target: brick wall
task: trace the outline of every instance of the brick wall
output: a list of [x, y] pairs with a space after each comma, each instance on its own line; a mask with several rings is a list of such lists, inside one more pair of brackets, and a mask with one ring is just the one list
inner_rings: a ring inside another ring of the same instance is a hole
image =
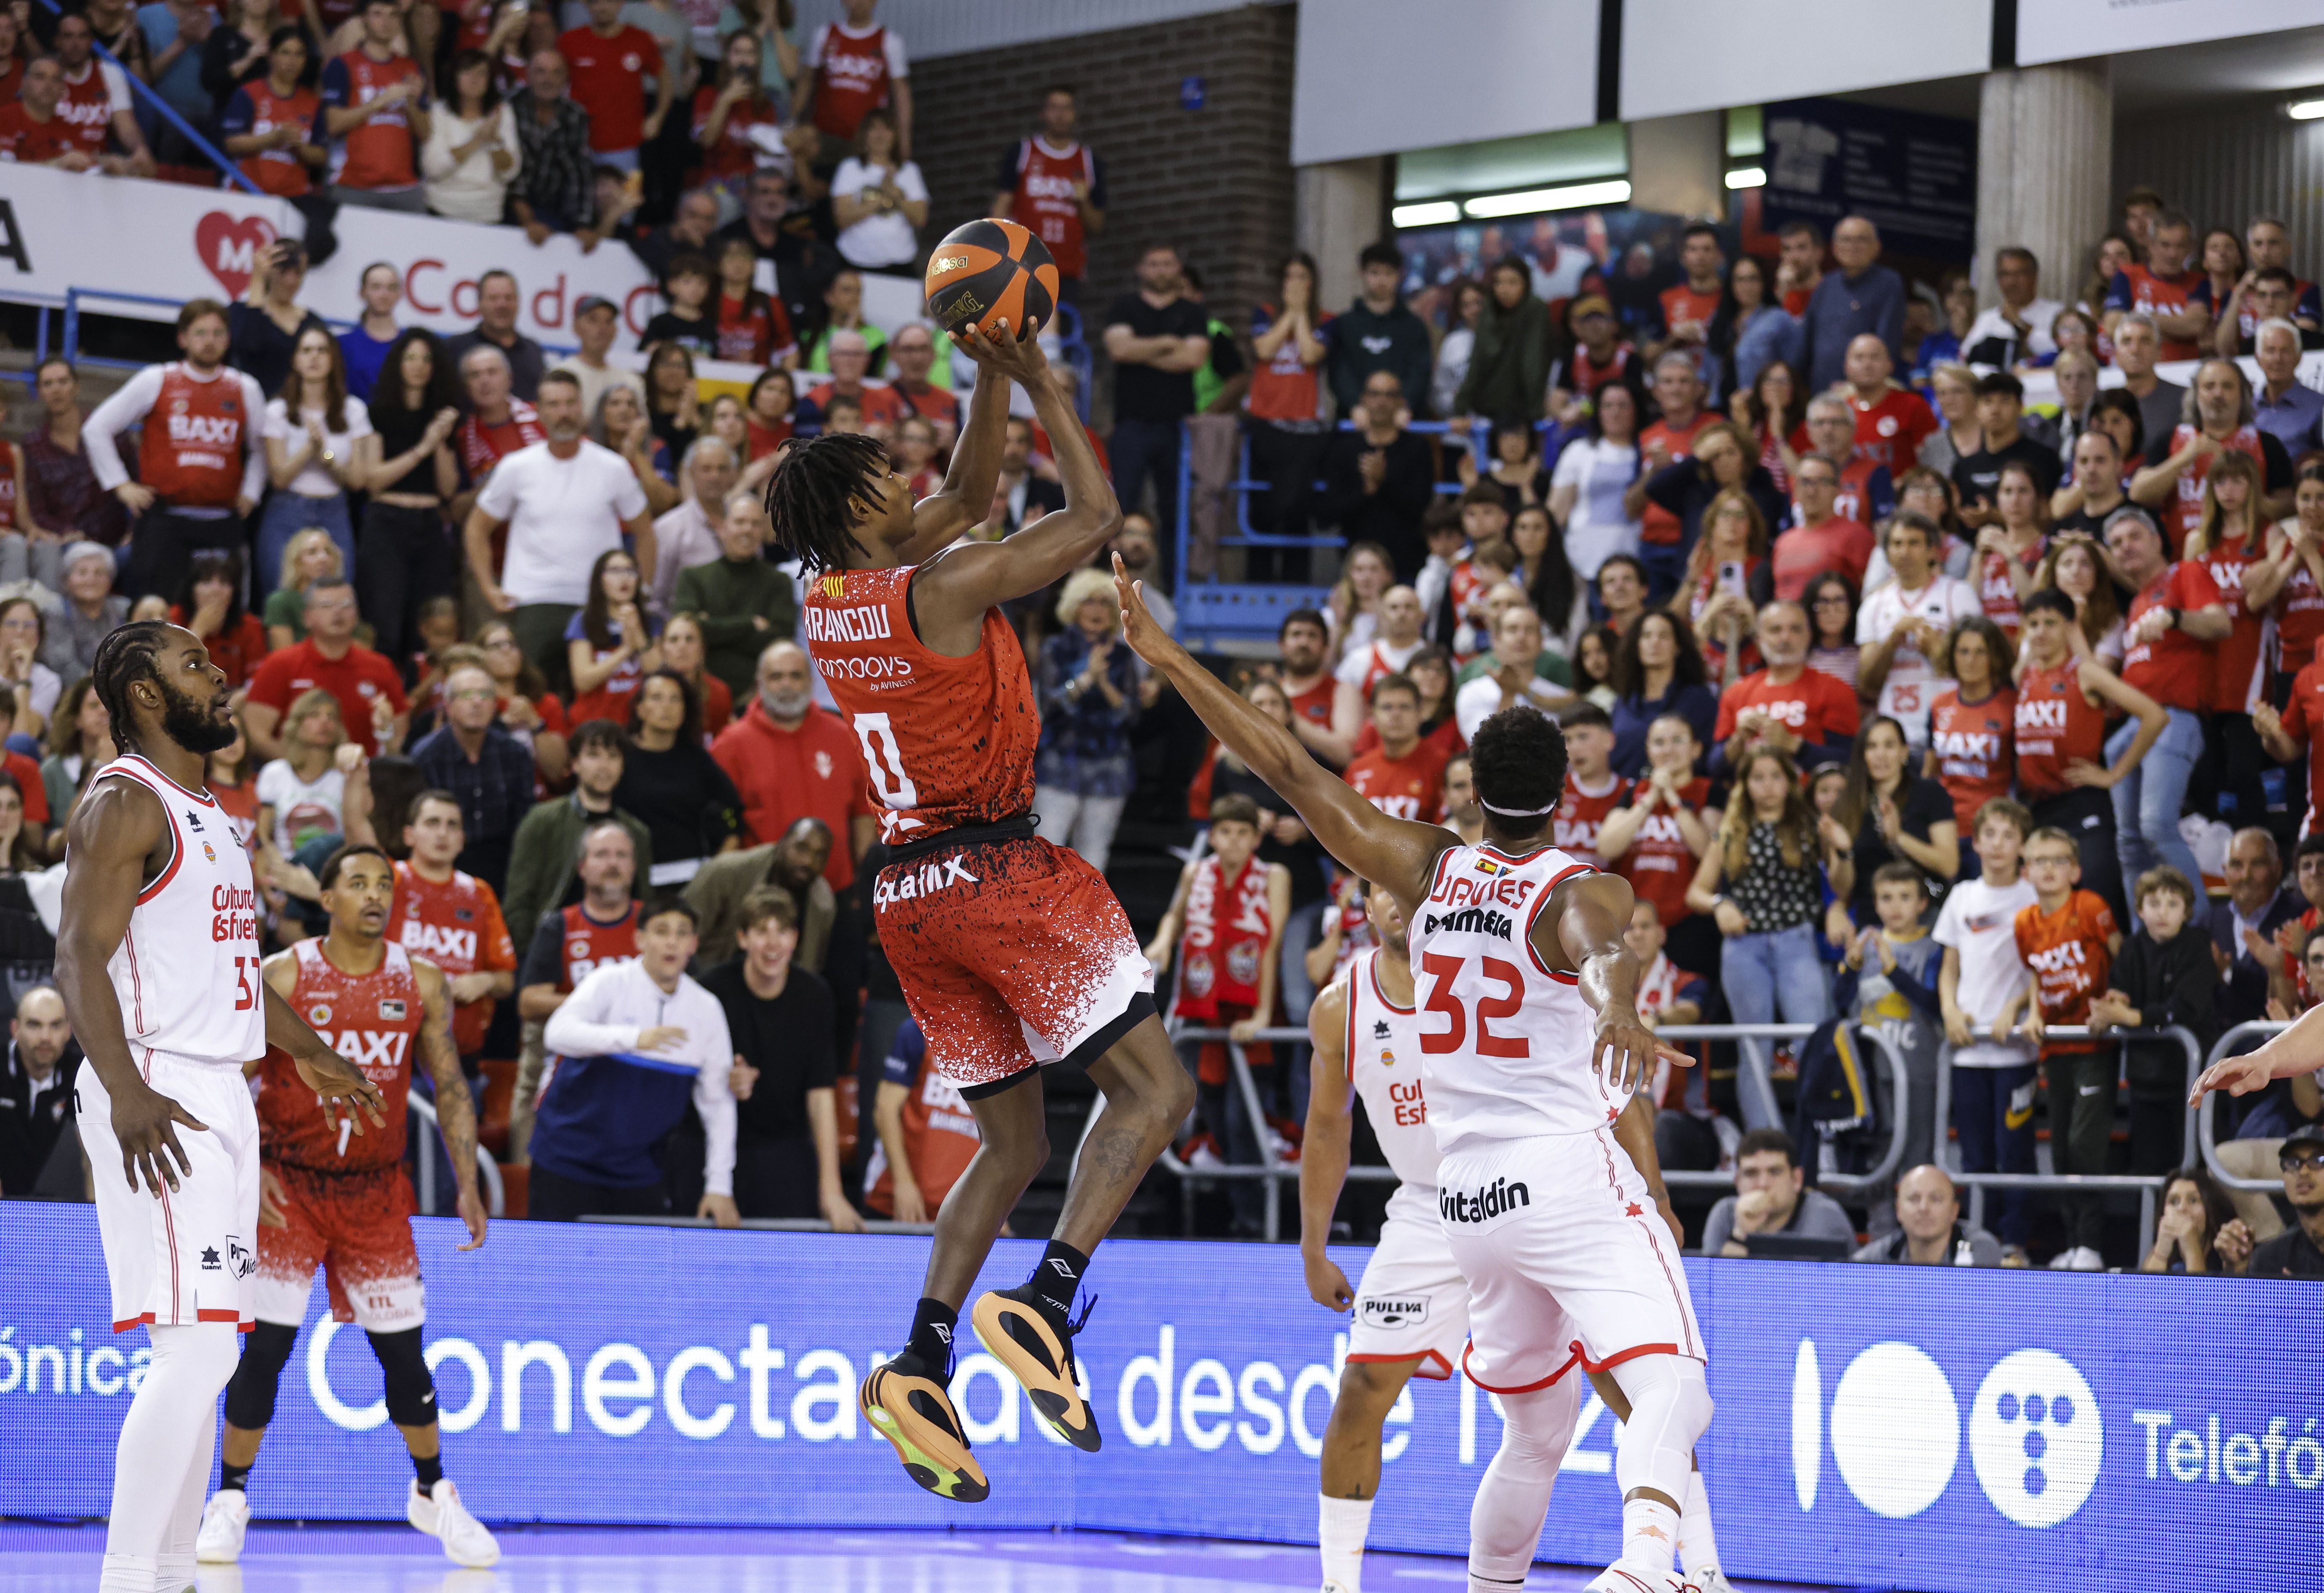
[[[1136, 257], [1149, 241], [1176, 242], [1206, 278], [1208, 301], [1228, 324], [1240, 328], [1253, 302], [1270, 294], [1273, 265], [1293, 244], [1294, 180], [1288, 156], [1296, 7], [1255, 5], [1192, 19], [913, 63], [916, 157], [932, 192], [927, 243], [988, 209], [1002, 150], [1031, 131], [1040, 92], [1052, 82], [1070, 82], [1079, 89], [1082, 135], [1105, 162], [1110, 201], [1106, 228], [1093, 242], [1084, 300], [1094, 311], [1131, 285]], [[1180, 108], [1180, 81], [1190, 75], [1204, 78], [1206, 102], [1197, 112]]]

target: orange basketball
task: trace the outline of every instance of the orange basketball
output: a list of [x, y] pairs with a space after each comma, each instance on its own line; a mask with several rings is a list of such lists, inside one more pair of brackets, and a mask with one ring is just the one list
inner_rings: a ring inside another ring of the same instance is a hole
[[1028, 229], [1011, 219], [984, 218], [965, 224], [946, 235], [933, 250], [924, 278], [927, 308], [939, 327], [951, 334], [973, 326], [991, 335], [999, 320], [1007, 320], [1011, 336], [1021, 335], [1027, 327], [1043, 327], [1055, 313], [1059, 283], [1057, 269], [1047, 247]]

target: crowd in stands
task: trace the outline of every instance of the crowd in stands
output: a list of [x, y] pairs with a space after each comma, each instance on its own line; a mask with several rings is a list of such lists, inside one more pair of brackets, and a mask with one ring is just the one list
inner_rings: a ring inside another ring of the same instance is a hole
[[[1997, 1191], [1972, 1232], [1937, 1147], [1963, 1173], [2181, 1171], [2184, 1050], [2318, 1000], [2307, 949], [2324, 912], [2324, 836], [2308, 835], [2324, 746], [2324, 396], [2298, 379], [2324, 314], [2275, 219], [2203, 233], [2151, 190], [2134, 190], [2084, 268], [2000, 250], [1986, 308], [1962, 276], [1916, 287], [1886, 265], [1871, 220], [1786, 226], [1761, 255], [1707, 223], [1575, 274], [1511, 247], [1474, 279], [1420, 282], [1393, 244], [1363, 250], [1352, 303], [1323, 304], [1316, 262], [1293, 253], [1246, 327], [1206, 310], [1194, 262], [1157, 242], [1103, 308], [1082, 289], [1107, 192], [1063, 87], [1002, 158], [991, 207], [1040, 230], [1110, 370], [1111, 430], [1098, 440], [1126, 514], [1114, 545], [1166, 620], [1192, 579], [1313, 583], [1267, 658], [1222, 660], [1246, 694], [1385, 811], [1480, 832], [1462, 749], [1485, 716], [1524, 703], [1562, 722], [1572, 765], [1556, 843], [1631, 879], [1657, 1020], [1863, 1024], [1904, 1064], [1905, 1173], [1848, 1213], [1804, 1183], [1869, 1164], [1900, 1107], [1827, 1042], [1745, 1041], [1656, 1084], [1665, 1165], [1736, 1173], [1705, 1244], [1735, 1255], [1762, 1232], [1867, 1238], [1863, 1259], [2102, 1265], [2105, 1203]], [[377, 839], [414, 881], [405, 939], [448, 959], [468, 1062], [517, 1060], [504, 1158], [531, 1156], [546, 1022], [596, 962], [635, 954], [641, 900], [679, 891], [744, 1059], [735, 1200], [742, 1215], [925, 1217], [973, 1148], [973, 1121], [927, 1063], [880, 951], [867, 897], [883, 857], [859, 750], [798, 635], [798, 572], [771, 560], [761, 495], [785, 444], [825, 429], [877, 435], [922, 493], [942, 478], [961, 416], [948, 350], [927, 324], [868, 321], [862, 273], [917, 272], [933, 216], [916, 165], [908, 58], [867, 0], [804, 41], [787, 1], [272, 5], [89, 4], [0, 21], [1, 156], [132, 175], [187, 163], [185, 140], [132, 97], [99, 41], [260, 185], [308, 209], [308, 240], [263, 249], [242, 302], [184, 307], [179, 350], [89, 410], [65, 361], [34, 372], [41, 419], [0, 455], [0, 827], [12, 875], [53, 865], [73, 803], [113, 750], [88, 672], [97, 640], [130, 616], [189, 624], [237, 690], [244, 738], [213, 762], [211, 783], [246, 832], [279, 940], [317, 932], [316, 871], [342, 840]], [[1268, 1044], [1369, 936], [1358, 898], [1293, 814], [1191, 720], [1122, 644], [1108, 582], [1094, 568], [1012, 607], [1044, 713], [1036, 804], [1045, 833], [1107, 868], [1132, 813], [1196, 837], [1150, 948], [1182, 1026], [1231, 1032], [1259, 1080], [1265, 1121], [1249, 1122], [1222, 1041], [1188, 1041], [1202, 1105], [1180, 1153], [1194, 1166], [1297, 1152], [1303, 1048]], [[336, 334], [301, 291], [336, 205], [397, 207], [632, 248], [663, 288], [637, 371], [615, 357], [619, 308], [585, 298], [561, 360], [522, 334], [514, 279], [486, 273], [473, 328], [447, 337], [402, 320], [396, 272], [366, 270], [354, 324]], [[2171, 1184], [2163, 1266], [2235, 1271], [2285, 1230], [2274, 1205], [2189, 1170]], [[2312, 1080], [2227, 1110], [2222, 1165], [2259, 1176], [2324, 1118]], [[1013, 419], [983, 538], [1019, 529], [1063, 502], [1044, 433]], [[696, 361], [760, 366], [748, 389], [703, 401]], [[1250, 526], [1286, 540], [1256, 548], [1232, 535], [1247, 445]], [[1818, 1105], [1837, 1064], [1856, 1107]], [[655, 1197], [694, 1210], [700, 1176]]]

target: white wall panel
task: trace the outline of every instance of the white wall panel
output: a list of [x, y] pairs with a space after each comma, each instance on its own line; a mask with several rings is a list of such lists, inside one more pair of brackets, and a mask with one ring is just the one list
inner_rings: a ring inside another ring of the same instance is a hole
[[1301, 8], [1292, 144], [1294, 164], [1312, 163], [1591, 125], [1595, 120], [1599, 0], [1461, 0], [1457, 5], [1416, 5], [1413, 0], [1305, 0]]
[[1991, 0], [1925, 0], [1912, 5], [1887, 0], [1624, 0], [1620, 112], [1627, 120], [1841, 92], [1982, 71], [1991, 64]]

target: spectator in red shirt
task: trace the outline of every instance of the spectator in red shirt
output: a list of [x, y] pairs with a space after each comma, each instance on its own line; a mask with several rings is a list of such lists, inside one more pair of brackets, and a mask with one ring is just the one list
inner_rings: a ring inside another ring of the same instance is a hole
[[490, 345], [471, 346], [459, 359], [458, 369], [469, 411], [454, 432], [454, 447], [467, 488], [454, 503], [453, 522], [464, 523], [467, 511], [498, 462], [519, 449], [545, 440], [547, 435], [532, 405], [512, 395], [511, 365], [503, 354]]
[[429, 131], [425, 78], [418, 63], [397, 49], [403, 32], [403, 9], [397, 0], [366, 0], [362, 14], [363, 38], [358, 47], [326, 64], [320, 87], [325, 132], [338, 143], [334, 154], [332, 198], [339, 203], [424, 214], [428, 206], [419, 170], [419, 150]]
[[100, 166], [100, 158], [90, 154], [74, 127], [56, 114], [63, 88], [62, 69], [52, 55], [35, 58], [22, 72], [21, 97], [0, 106], [0, 161], [29, 165], [44, 165], [78, 173]]
[[1696, 433], [1720, 418], [1702, 407], [1705, 390], [1692, 355], [1674, 349], [1655, 362], [1652, 394], [1661, 416], [1639, 435], [1641, 469], [1624, 497], [1624, 512], [1641, 522], [1639, 554], [1656, 600], [1675, 588], [1683, 570], [1685, 550], [1680, 516], [1666, 507], [1648, 502], [1646, 484], [1657, 471], [1691, 456]]
[[710, 751], [742, 796], [748, 839], [765, 844], [778, 841], [801, 818], [816, 818], [849, 844], [833, 845], [824, 873], [835, 891], [844, 891], [853, 880], [855, 865], [878, 833], [859, 744], [844, 720], [814, 704], [809, 656], [796, 642], [779, 640], [767, 648], [759, 659], [756, 695], [744, 714], [716, 737]]
[[264, 628], [258, 616], [245, 610], [242, 601], [242, 566], [239, 555], [213, 553], [195, 557], [170, 612], [171, 622], [185, 626], [204, 640], [211, 662], [225, 673], [229, 686], [238, 687], [247, 683], [269, 651]]
[[1680, 263], [1685, 280], [1660, 292], [1659, 300], [1665, 336], [1660, 348], [1649, 348], [1652, 354], [1676, 348], [1694, 355], [1706, 382], [1716, 385], [1719, 379], [1716, 358], [1705, 353], [1709, 329], [1720, 307], [1724, 293], [1723, 274], [1726, 263], [1717, 228], [1705, 221], [1688, 225], [1681, 237]]
[[329, 151], [318, 136], [322, 101], [314, 88], [302, 85], [309, 55], [304, 31], [294, 23], [274, 27], [269, 37], [268, 72], [240, 86], [222, 111], [217, 126], [226, 152], [237, 158], [240, 170], [265, 193], [297, 198], [312, 191], [312, 174], [327, 165]]
[[[2216, 644], [2230, 635], [2234, 622], [2217, 584], [2201, 562], [2169, 563], [2161, 536], [2144, 511], [2126, 506], [2108, 518], [2104, 533], [2116, 576], [2136, 594], [2128, 611], [2121, 677], [2164, 708], [2169, 723], [2145, 758], [2111, 787], [2123, 879], [2133, 879], [2157, 863], [2177, 868], [2192, 881], [2202, 879], [2200, 864], [2178, 829], [2187, 786], [2204, 750], [2203, 714], [2209, 704]], [[2141, 728], [2135, 718], [2116, 732], [2105, 748], [2110, 766], [2118, 764]]]
[[1794, 317], [1803, 315], [1823, 274], [1824, 238], [1813, 223], [1803, 220], [1785, 224], [1777, 233], [1779, 258], [1775, 284], [1784, 309]]
[[2205, 272], [2189, 266], [2196, 244], [2192, 221], [2181, 211], [2164, 210], [2153, 220], [2145, 264], [2133, 262], [2116, 273], [2108, 288], [2103, 311], [2104, 323], [2109, 334], [2123, 315], [2135, 311], [2152, 316], [2162, 338], [2160, 358], [2166, 362], [2197, 358], [2211, 322], [2211, 307], [2197, 292], [2209, 283]]
[[1419, 736], [1420, 696], [1417, 686], [1406, 676], [1391, 673], [1373, 681], [1370, 691], [1371, 722], [1379, 737], [1379, 747], [1355, 756], [1346, 769], [1345, 780], [1358, 794], [1391, 816], [1434, 824], [1442, 815], [1443, 778], [1447, 757], [1440, 745]]
[[903, 41], [899, 34], [872, 22], [878, 0], [844, 0], [845, 22], [825, 23], [814, 35], [803, 60], [809, 78], [797, 107], [796, 121], [812, 125], [824, 135], [821, 160], [835, 164], [848, 152], [844, 146], [855, 138], [862, 116], [873, 108], [886, 106], [897, 118], [899, 153], [909, 156], [913, 128], [913, 103]]
[[892, 389], [866, 376], [870, 362], [869, 345], [862, 333], [849, 328], [831, 333], [828, 346], [832, 379], [811, 388], [799, 406], [798, 420], [802, 428], [827, 426], [828, 412], [835, 397], [853, 400], [859, 407], [862, 421], [873, 428], [892, 427], [901, 417], [900, 404]]
[[[677, 73], [666, 66], [654, 35], [622, 21], [623, 0], [587, 0], [588, 26], [570, 29], [558, 38], [558, 48], [570, 69], [570, 96], [588, 113], [590, 146], [594, 161], [627, 171], [637, 170], [641, 145], [659, 136], [675, 94]], [[653, 109], [645, 111], [645, 79], [654, 78]]]
[[743, 181], [758, 165], [767, 134], [756, 130], [780, 131], [780, 109], [767, 91], [762, 74], [762, 48], [758, 33], [746, 28], [729, 34], [724, 43], [715, 75], [696, 88], [692, 109], [692, 135], [702, 152], [701, 181], [727, 191], [739, 209]]
[[[904, 415], [923, 417], [934, 428], [938, 453], [949, 453], [959, 428], [960, 401], [954, 393], [928, 380], [937, 356], [933, 332], [925, 323], [912, 320], [894, 329], [888, 345], [889, 361], [893, 372], [889, 386]], [[1070, 366], [1052, 365], [1052, 375], [1070, 374]], [[1101, 448], [1101, 465], [1107, 459]]]
[[344, 577], [326, 577], [310, 584], [305, 594], [306, 640], [270, 654], [253, 676], [243, 715], [254, 756], [263, 761], [287, 755], [277, 733], [290, 704], [301, 693], [320, 687], [338, 700], [347, 735], [369, 756], [401, 748], [409, 724], [408, 706], [398, 671], [385, 657], [354, 641], [357, 613], [353, 587]]
[[1875, 546], [1869, 528], [1858, 521], [1840, 517], [1835, 511], [1840, 474], [1831, 461], [1816, 453], [1802, 456], [1792, 476], [1799, 512], [1798, 523], [1775, 539], [1772, 555], [1773, 591], [1778, 601], [1795, 602], [1803, 595], [1811, 578], [1829, 569], [1838, 569], [1859, 591]]
[[[132, 53], [125, 66], [95, 57], [97, 32], [93, 14], [69, 8], [55, 23], [54, 46], [61, 70], [62, 118], [99, 168], [108, 175], [152, 176], [156, 167], [134, 113], [127, 74], [132, 69], [143, 74], [143, 63]], [[107, 39], [108, 47], [143, 41], [132, 16], [124, 15], [128, 25]], [[106, 153], [107, 133], [126, 154], [119, 156]]]
[[1854, 454], [1886, 468], [1893, 478], [1915, 465], [1922, 442], [1937, 429], [1938, 423], [1926, 401], [1893, 381], [1894, 364], [1886, 345], [1877, 334], [1865, 333], [1850, 340], [1845, 356], [1849, 401], [1856, 416]]
[[1760, 612], [1757, 637], [1766, 667], [1728, 687], [1721, 695], [1710, 769], [1714, 778], [1725, 778], [1740, 769], [1749, 753], [1762, 747], [1782, 753], [1805, 769], [1822, 763], [1845, 761], [1852, 750], [1860, 712], [1855, 693], [1828, 674], [1807, 667], [1810, 633], [1809, 617], [1797, 603], [1778, 600]]

